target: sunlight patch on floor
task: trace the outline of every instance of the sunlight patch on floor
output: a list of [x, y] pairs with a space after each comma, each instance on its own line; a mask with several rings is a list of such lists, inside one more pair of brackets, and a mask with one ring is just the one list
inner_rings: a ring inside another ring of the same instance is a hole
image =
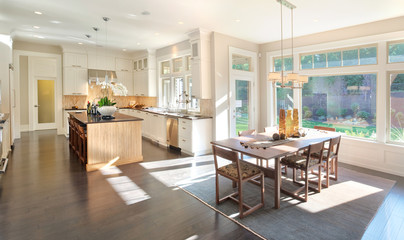
[[100, 171], [102, 174], [107, 176], [108, 175], [112, 175], [121, 174], [122, 172], [118, 167], [114, 166], [106, 168], [101, 168]]
[[[351, 180], [347, 181], [332, 185], [327, 189], [322, 189], [322, 191], [309, 196], [308, 202], [300, 204], [296, 206], [309, 212], [314, 213], [320, 212], [328, 209], [337, 207], [341, 205], [367, 197], [384, 190], [382, 189], [365, 184]], [[324, 202], [324, 199], [329, 199], [333, 196], [335, 196], [335, 192], [339, 192], [344, 195], [340, 197], [332, 197], [333, 201]], [[328, 194], [331, 197], [323, 197]], [[349, 191], [346, 190], [349, 189]]]
[[107, 178], [107, 180], [113, 188], [127, 205], [129, 205], [137, 203], [151, 198], [148, 194], [135, 184], [129, 177], [125, 176], [118, 176], [120, 177], [115, 177]]
[[144, 168], [149, 170], [159, 168], [170, 167], [182, 165], [187, 164], [193, 164], [205, 162], [213, 161], [213, 156], [211, 155], [205, 155], [207, 156], [194, 157], [180, 158], [176, 159], [162, 160], [150, 162], [146, 162], [138, 163]]

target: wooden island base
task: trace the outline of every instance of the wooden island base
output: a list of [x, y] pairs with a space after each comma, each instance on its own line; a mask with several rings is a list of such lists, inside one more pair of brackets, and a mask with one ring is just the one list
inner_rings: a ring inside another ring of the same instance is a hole
[[85, 124], [86, 132], [86, 146], [87, 150], [86, 167], [86, 171], [94, 171], [104, 167], [121, 165], [126, 164], [143, 161], [142, 148], [142, 134], [141, 129], [142, 119], [117, 113], [114, 114], [115, 119], [111, 120], [104, 120], [100, 118], [92, 117], [91, 115], [87, 116], [86, 113], [79, 114], [71, 114], [71, 116], [83, 124]]
[[98, 124], [87, 124], [87, 147], [88, 155], [86, 169], [90, 171], [96, 170], [107, 165], [121, 165], [130, 163], [143, 161], [142, 150], [141, 125], [141, 121], [130, 121], [126, 122], [117, 122]]

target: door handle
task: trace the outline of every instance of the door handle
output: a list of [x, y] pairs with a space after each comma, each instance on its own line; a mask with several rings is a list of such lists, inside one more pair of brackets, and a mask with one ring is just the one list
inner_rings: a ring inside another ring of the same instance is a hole
[[39, 107], [41, 105], [34, 105], [34, 107]]

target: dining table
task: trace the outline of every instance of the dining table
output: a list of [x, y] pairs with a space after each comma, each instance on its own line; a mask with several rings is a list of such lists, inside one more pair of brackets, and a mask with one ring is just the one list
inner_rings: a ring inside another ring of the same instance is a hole
[[305, 131], [306, 135], [304, 137], [294, 138], [289, 138], [285, 140], [273, 140], [271, 133], [259, 133], [251, 135], [237, 137], [214, 141], [211, 142], [211, 144], [229, 149], [254, 158], [266, 160], [274, 159], [274, 167], [264, 167], [258, 164], [258, 160], [256, 165], [264, 172], [265, 176], [274, 179], [274, 208], [279, 210], [280, 206], [281, 180], [281, 168], [280, 161], [282, 157], [296, 153], [309, 147], [311, 144], [330, 140], [331, 138], [339, 136], [341, 133], [312, 129], [306, 129]]

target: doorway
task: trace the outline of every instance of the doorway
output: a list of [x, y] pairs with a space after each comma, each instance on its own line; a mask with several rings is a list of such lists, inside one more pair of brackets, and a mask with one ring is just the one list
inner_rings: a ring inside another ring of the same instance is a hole
[[231, 63], [230, 68], [230, 91], [229, 95], [230, 99], [230, 123], [229, 136], [234, 137], [238, 136], [238, 132], [250, 129], [255, 129], [257, 126], [257, 118], [255, 109], [257, 108], [257, 90], [255, 84], [257, 78], [256, 74], [257, 64], [256, 66], [257, 58], [257, 54], [254, 52], [234, 48], [230, 48], [229, 62]]

